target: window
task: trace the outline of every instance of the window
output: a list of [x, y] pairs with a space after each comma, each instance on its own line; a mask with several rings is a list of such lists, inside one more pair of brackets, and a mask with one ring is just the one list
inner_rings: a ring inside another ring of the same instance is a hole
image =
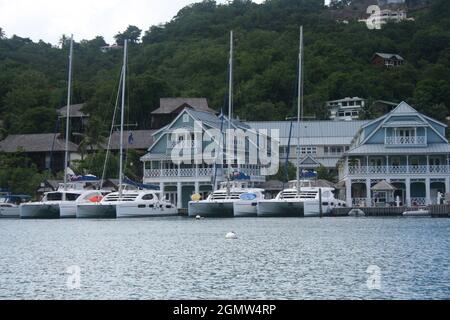
[[339, 112], [338, 116], [339, 114], [339, 117], [344, 117], [345, 115], [345, 113], [343, 112]]
[[370, 159], [370, 165], [373, 166], [382, 166], [383, 164], [383, 159], [381, 158], [374, 158]]
[[393, 157], [392, 160], [392, 166], [400, 166], [400, 158], [398, 157]]
[[142, 200], [153, 200], [154, 196], [154, 195], [150, 193], [151, 194], [147, 194], [142, 197]]
[[188, 123], [189, 121], [189, 115], [188, 114], [184, 114], [183, 117], [183, 121], [184, 123]]
[[317, 147], [313, 146], [309, 146], [307, 147], [301, 147], [301, 154], [316, 154], [317, 152]]
[[324, 150], [326, 154], [341, 154], [343, 151], [343, 147], [341, 146], [328, 146], [330, 147], [325, 147]]
[[441, 165], [441, 163], [440, 158], [430, 158], [429, 160], [429, 164], [433, 166], [437, 166]]

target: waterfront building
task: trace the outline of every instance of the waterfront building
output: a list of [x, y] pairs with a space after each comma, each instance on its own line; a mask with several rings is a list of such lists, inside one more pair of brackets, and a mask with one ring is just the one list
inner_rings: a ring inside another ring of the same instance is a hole
[[[195, 110], [190, 107], [185, 107], [168, 125], [153, 133], [153, 143], [141, 160], [144, 166], [144, 173], [143, 182], [147, 184], [157, 184], [168, 200], [179, 208], [186, 208], [192, 194], [197, 193], [201, 195], [203, 199], [222, 181], [226, 180], [228, 172], [237, 170], [248, 176], [249, 186], [253, 187], [261, 185], [265, 180], [258, 165], [250, 164], [238, 165], [236, 161], [229, 169], [226, 164], [222, 166], [216, 166], [203, 162], [199, 164], [191, 163], [176, 164], [171, 157], [173, 148], [181, 142], [185, 141], [184, 147], [188, 148], [192, 154], [203, 154], [205, 148], [216, 142], [213, 138], [210, 142], [200, 142], [193, 138], [195, 134], [205, 135], [207, 129], [215, 129], [220, 132], [228, 128], [228, 118], [218, 116], [211, 112]], [[233, 119], [232, 124], [232, 129], [250, 130], [249, 126]], [[195, 132], [195, 122], [202, 124], [199, 134]], [[189, 136], [180, 135], [177, 129], [185, 129]], [[248, 141], [245, 145], [245, 152], [248, 156]], [[236, 149], [242, 146], [236, 145]]]
[[450, 192], [450, 146], [445, 135], [447, 125], [421, 114], [405, 102], [401, 102], [398, 106], [388, 113], [381, 117], [364, 124], [353, 139], [351, 147], [344, 154], [339, 163], [339, 185], [345, 188], [345, 195], [348, 206], [355, 205], [371, 206], [376, 205], [373, 198], [373, 187], [383, 180], [395, 187], [394, 198], [399, 198], [401, 205], [425, 205], [437, 203], [438, 193]]
[[360, 113], [365, 106], [365, 99], [357, 97], [347, 97], [342, 99], [329, 101], [326, 102], [326, 106], [330, 113], [330, 120], [355, 120], [359, 118]]
[[300, 135], [300, 139], [297, 141], [297, 125], [295, 119], [293, 122], [289, 121], [261, 121], [247, 122], [245, 123], [254, 129], [279, 129], [280, 143], [279, 155], [281, 164], [283, 166], [289, 151], [289, 161], [296, 167], [296, 152], [300, 152], [300, 167], [304, 170], [312, 170], [322, 166], [326, 168], [337, 175], [336, 166], [338, 161], [341, 157], [350, 147], [353, 138], [361, 127], [369, 121], [367, 120], [338, 121], [325, 120], [307, 121], [301, 122]]

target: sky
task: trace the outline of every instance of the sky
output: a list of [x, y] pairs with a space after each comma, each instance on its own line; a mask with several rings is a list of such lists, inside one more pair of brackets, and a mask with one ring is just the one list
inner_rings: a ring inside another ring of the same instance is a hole
[[[84, 39], [92, 39], [98, 35], [104, 36], [106, 42], [113, 43], [113, 36], [119, 32], [125, 30], [128, 25], [136, 25], [145, 32], [151, 25], [155, 25], [169, 21], [180, 9], [189, 4], [201, 0], [0, 0], [0, 26], [9, 38], [14, 34], [37, 41], [41, 40], [57, 45], [62, 34], [68, 35], [73, 34], [76, 41]], [[253, 0], [253, 2], [262, 4], [263, 0]], [[226, 0], [218, 0], [217, 3], [226, 3]]]

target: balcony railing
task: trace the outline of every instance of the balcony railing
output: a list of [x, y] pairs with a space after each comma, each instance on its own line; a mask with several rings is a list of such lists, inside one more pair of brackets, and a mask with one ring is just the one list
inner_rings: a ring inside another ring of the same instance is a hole
[[[144, 178], [154, 178], [175, 177], [173, 178], [182, 177], [205, 177], [210, 176], [210, 177], [214, 175], [214, 168], [197, 168], [199, 169], [191, 168], [182, 168], [178, 169], [145, 169], [144, 174]], [[261, 173], [259, 169], [241, 169], [240, 171], [250, 176], [261, 176]], [[217, 174], [219, 175], [221, 169], [217, 169], [219, 170]], [[226, 174], [226, 169], [224, 169]]]
[[403, 145], [426, 145], [426, 137], [424, 136], [389, 136], [385, 138], [385, 144], [388, 145], [396, 145], [394, 146]]
[[433, 174], [450, 173], [450, 166], [444, 165], [411, 165], [407, 166], [403, 165], [402, 166], [396, 165], [390, 165], [388, 166], [349, 166], [348, 171], [348, 175], [359, 175], [382, 174], [426, 174], [430, 173]]
[[146, 169], [143, 175], [147, 178], [162, 177], [185, 177], [206, 176], [211, 176], [213, 173], [213, 168], [198, 168], [196, 173], [196, 168], [181, 168], [179, 169]]

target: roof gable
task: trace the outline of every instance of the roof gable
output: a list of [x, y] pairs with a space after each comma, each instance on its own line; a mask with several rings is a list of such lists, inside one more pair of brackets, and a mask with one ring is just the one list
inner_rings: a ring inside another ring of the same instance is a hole
[[403, 101], [389, 113], [385, 115], [366, 124], [363, 128], [366, 128], [378, 122], [379, 124], [368, 134], [365, 137], [359, 145], [363, 145], [387, 123], [394, 117], [399, 116], [413, 116], [417, 117], [418, 121], [422, 122], [426, 127], [435, 132], [442, 141], [446, 143], [448, 142], [446, 138], [426, 120], [431, 120], [438, 123], [443, 126], [446, 126], [433, 119], [428, 118], [420, 113], [408, 104]]
[[190, 107], [196, 110], [204, 111], [208, 112], [215, 113], [216, 111], [210, 108], [206, 98], [183, 98], [177, 97], [179, 98], [160, 98], [160, 105], [157, 109], [152, 112], [152, 114], [165, 114], [176, 113], [181, 111], [186, 107]]

